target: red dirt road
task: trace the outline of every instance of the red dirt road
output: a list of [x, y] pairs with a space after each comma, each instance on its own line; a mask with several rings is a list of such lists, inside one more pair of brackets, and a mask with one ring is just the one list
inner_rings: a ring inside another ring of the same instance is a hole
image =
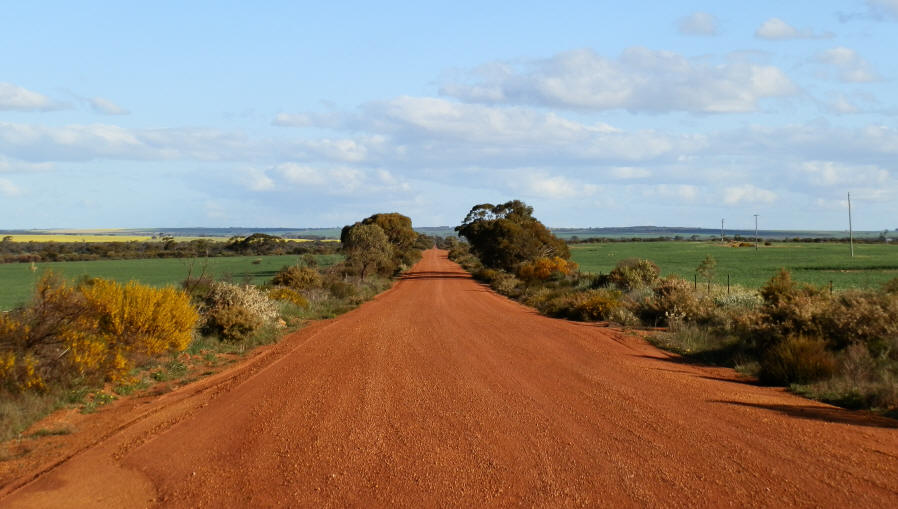
[[0, 491], [0, 507], [125, 506], [129, 507], [412, 506], [758, 506], [898, 507], [898, 431], [891, 422], [797, 398], [780, 390], [744, 384], [725, 370], [689, 366], [639, 340], [599, 326], [549, 319], [485, 289], [471, 279], [441, 251], [431, 250], [406, 278], [385, 294], [340, 318], [310, 327], [287, 338], [274, 357], [189, 386], [164, 396], [130, 424], [27, 482], [14, 483]]

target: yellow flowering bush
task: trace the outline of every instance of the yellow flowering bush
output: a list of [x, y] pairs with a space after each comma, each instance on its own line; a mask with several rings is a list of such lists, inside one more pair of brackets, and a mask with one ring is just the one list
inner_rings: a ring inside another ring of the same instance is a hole
[[186, 293], [172, 287], [156, 288], [132, 282], [125, 285], [102, 279], [88, 280], [73, 287], [53, 275], [47, 275], [38, 283], [32, 303], [28, 306], [0, 317], [0, 383], [13, 390], [44, 389], [48, 381], [65, 379], [74, 376], [106, 380], [115, 382], [123, 380], [138, 357], [152, 357], [170, 351], [183, 351], [192, 339], [198, 316]]
[[526, 281], [540, 280], [544, 281], [555, 275], [567, 276], [571, 274], [577, 270], [577, 263], [557, 256], [551, 258], [547, 257], [543, 257], [521, 264], [518, 270], [518, 277]]

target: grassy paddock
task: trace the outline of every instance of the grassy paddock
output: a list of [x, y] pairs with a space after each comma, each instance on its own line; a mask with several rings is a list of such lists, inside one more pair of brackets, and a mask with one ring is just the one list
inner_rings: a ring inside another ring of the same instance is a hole
[[[109, 278], [123, 283], [132, 280], [156, 286], [181, 283], [189, 273], [198, 277], [203, 271], [216, 278], [229, 278], [236, 282], [246, 281], [255, 284], [260, 284], [270, 279], [282, 266], [295, 264], [302, 257], [295, 255], [275, 256], [248, 256], [187, 259], [153, 259], [50, 262], [34, 264], [34, 272], [31, 265], [26, 263], [0, 264], [0, 310], [7, 310], [25, 302], [29, 297], [35, 282], [45, 270], [52, 270], [72, 280], [85, 276]], [[320, 266], [330, 266], [341, 260], [342, 255], [315, 255]]]
[[[29, 242], [88, 243], [115, 242], [147, 242], [152, 241], [161, 242], [161, 237], [154, 238], [150, 236], [109, 234], [12, 234], [6, 235], [0, 234], [0, 239], [10, 237], [12, 242], [24, 243]], [[204, 240], [212, 242], [227, 242], [231, 237], [195, 236], [179, 236], [172, 239], [177, 242], [187, 242], [195, 240]], [[309, 239], [283, 239], [289, 242], [313, 242]], [[324, 242], [337, 242], [337, 239], [323, 239]]]
[[752, 247], [738, 248], [711, 242], [625, 242], [571, 245], [572, 256], [583, 272], [607, 273], [621, 260], [629, 258], [644, 258], [655, 262], [661, 269], [663, 275], [676, 274], [692, 281], [696, 268], [709, 253], [717, 260], [715, 284], [725, 285], [728, 273], [732, 284], [750, 288], [759, 288], [783, 266], [790, 271], [794, 280], [827, 287], [831, 281], [835, 289], [877, 287], [898, 275], [898, 245], [870, 244], [855, 245], [855, 257], [851, 259], [848, 245], [839, 243], [775, 243], [771, 246], [763, 246], [757, 251]]

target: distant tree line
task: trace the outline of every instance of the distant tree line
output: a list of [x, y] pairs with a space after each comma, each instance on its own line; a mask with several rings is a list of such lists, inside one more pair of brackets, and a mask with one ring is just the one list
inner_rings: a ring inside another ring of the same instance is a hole
[[0, 237], [0, 263], [64, 261], [86, 261], [108, 259], [190, 258], [198, 257], [325, 254], [335, 254], [341, 246], [336, 242], [309, 241], [305, 242], [289, 241], [277, 236], [260, 233], [255, 233], [245, 237], [235, 236], [224, 242], [207, 239], [198, 239], [186, 241], [177, 241], [174, 237], [165, 236], [158, 240], [145, 241], [73, 242], [14, 242], [11, 236]]

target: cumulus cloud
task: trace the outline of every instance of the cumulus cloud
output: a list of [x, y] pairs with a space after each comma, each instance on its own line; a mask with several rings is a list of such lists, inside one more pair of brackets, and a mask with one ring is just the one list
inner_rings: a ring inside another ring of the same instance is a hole
[[23, 194], [21, 189], [14, 184], [9, 180], [0, 178], [0, 195], [7, 197], [14, 197]]
[[41, 94], [10, 83], [6, 83], [0, 82], [0, 111], [48, 111], [62, 109], [62, 105]]
[[406, 192], [411, 190], [411, 186], [402, 178], [395, 175], [389, 171], [381, 168], [374, 169], [345, 166], [332, 166], [322, 167], [288, 162], [276, 165], [263, 175], [271, 180], [274, 188], [282, 189], [315, 190], [326, 194], [343, 195], [361, 192], [369, 193], [383, 191], [397, 191]]
[[585, 197], [593, 195], [598, 191], [599, 187], [561, 175], [552, 175], [540, 172], [517, 175], [509, 182], [511, 187], [522, 191], [532, 196], [555, 199], [564, 199]]
[[256, 192], [273, 190], [276, 188], [274, 180], [269, 177], [264, 171], [257, 168], [251, 168], [247, 170], [243, 179], [249, 189]]
[[[587, 124], [570, 120], [558, 114], [520, 107], [502, 107], [462, 103], [440, 98], [414, 97], [400, 97], [392, 100], [370, 103], [363, 106], [357, 115], [344, 115], [338, 129], [369, 133], [355, 141], [358, 146], [346, 144], [349, 154], [364, 155], [365, 161], [437, 165], [479, 164], [485, 162], [502, 161], [509, 166], [538, 163], [563, 163], [574, 160], [633, 161], [677, 157], [681, 154], [694, 152], [705, 144], [702, 135], [670, 135], [652, 130], [625, 131], [601, 122]], [[320, 149], [321, 141], [303, 143], [308, 149]]]
[[109, 100], [100, 97], [88, 98], [88, 102], [93, 110], [97, 113], [108, 115], [126, 115], [130, 114], [130, 111], [121, 107]]
[[687, 35], [710, 36], [717, 35], [718, 30], [717, 26], [718, 22], [715, 16], [705, 12], [695, 12], [688, 16], [682, 18], [677, 22], [678, 31], [682, 34]]
[[755, 31], [755, 36], [762, 39], [771, 40], [808, 39], [831, 38], [835, 36], [830, 32], [815, 34], [813, 30], [809, 28], [798, 29], [790, 25], [782, 19], [773, 17], [767, 20]]
[[522, 66], [499, 62], [474, 70], [472, 83], [447, 83], [440, 92], [467, 102], [494, 104], [521, 104], [589, 111], [623, 109], [633, 112], [662, 113], [676, 111], [703, 113], [736, 113], [760, 110], [759, 101], [768, 98], [793, 96], [799, 89], [784, 72], [776, 67], [733, 58], [721, 63], [713, 64], [703, 60], [693, 60], [673, 52], [651, 50], [640, 46], [626, 49], [617, 60], [606, 58], [589, 49], [564, 52], [547, 59], [528, 62]]
[[806, 161], [798, 166], [800, 172], [806, 175], [813, 185], [828, 187], [862, 186], [881, 186], [888, 183], [891, 177], [888, 171], [876, 165], [863, 165], [849, 164], [832, 161]]
[[744, 203], [771, 203], [775, 201], [777, 197], [775, 192], [757, 187], [751, 184], [744, 184], [744, 185], [728, 187], [723, 190], [723, 202], [729, 205], [734, 205]]
[[817, 61], [829, 68], [828, 74], [843, 82], [852, 83], [864, 83], [876, 81], [880, 79], [879, 75], [875, 72], [869, 62], [862, 57], [855, 51], [849, 48], [843, 47], [836, 47], [823, 51], [817, 55]]

